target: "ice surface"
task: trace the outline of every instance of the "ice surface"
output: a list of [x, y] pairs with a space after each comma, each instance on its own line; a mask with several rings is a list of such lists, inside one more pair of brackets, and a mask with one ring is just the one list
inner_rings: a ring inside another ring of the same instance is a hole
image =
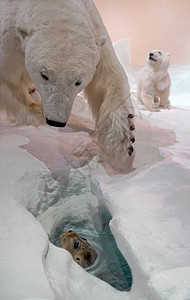
[[[190, 66], [172, 66], [169, 70], [172, 82], [171, 97], [172, 110], [156, 112], [141, 111], [136, 104], [136, 134], [134, 170], [128, 174], [111, 175], [110, 169], [99, 160], [99, 152], [94, 143], [94, 127], [88, 115], [88, 109], [84, 98], [80, 94], [75, 104], [74, 113], [69, 126], [63, 130], [45, 127], [15, 127], [2, 117], [1, 121], [0, 166], [1, 164], [0, 183], [1, 188], [0, 233], [0, 299], [6, 299], [89, 299], [115, 299], [154, 300], [158, 299], [173, 300], [190, 300], [190, 196], [190, 90], [189, 83]], [[85, 225], [82, 230], [83, 234], [102, 232], [110, 217], [101, 219], [96, 211], [105, 206], [111, 214], [110, 228], [119, 248], [132, 270], [133, 284], [130, 292], [122, 292], [115, 289], [105, 282], [88, 273], [75, 263], [68, 252], [50, 243], [46, 233], [55, 238], [60, 225], [66, 226]], [[135, 75], [129, 77], [133, 95], [136, 91]], [[76, 224], [70, 224], [71, 215], [77, 220]], [[86, 178], [90, 182], [90, 186], [82, 183]]]

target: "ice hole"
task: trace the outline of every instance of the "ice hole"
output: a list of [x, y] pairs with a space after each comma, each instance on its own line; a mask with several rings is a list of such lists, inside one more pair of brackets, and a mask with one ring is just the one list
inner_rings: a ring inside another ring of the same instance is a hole
[[[68, 172], [64, 172], [64, 175], [56, 174], [40, 175], [40, 180], [38, 186], [38, 200], [35, 204], [30, 201], [27, 205], [27, 209], [35, 216], [45, 229], [51, 242], [58, 247], [60, 246], [60, 234], [67, 231], [72, 230], [76, 231], [79, 236], [87, 239], [88, 241], [97, 252], [98, 256], [94, 264], [90, 267], [85, 269], [89, 273], [105, 281], [115, 288], [120, 291], [130, 291], [132, 284], [132, 274], [129, 265], [119, 250], [109, 227], [109, 223], [112, 218], [108, 210], [104, 205], [101, 192], [98, 187], [96, 182], [92, 179], [88, 172], [80, 171], [76, 169], [72, 169]], [[25, 175], [25, 180], [28, 180]]]
[[[98, 254], [98, 256], [94, 264], [90, 267], [85, 269], [89, 273], [105, 281], [111, 285], [118, 290], [123, 291], [128, 291], [131, 289], [132, 281], [132, 276], [130, 268], [127, 262], [119, 250], [117, 246], [114, 238], [110, 230], [109, 225], [109, 221], [111, 220], [111, 216], [106, 208], [102, 205], [97, 211], [94, 215], [95, 219], [93, 224], [86, 219], [82, 222], [81, 221], [80, 216], [78, 220], [76, 215], [71, 219], [61, 220], [60, 224], [56, 227], [54, 231], [49, 237], [51, 242], [57, 246], [60, 246], [60, 234], [67, 231], [71, 229], [77, 232], [78, 235], [87, 239], [88, 241]], [[70, 207], [71, 213], [72, 215], [72, 207]], [[86, 201], [90, 201], [85, 198]]]

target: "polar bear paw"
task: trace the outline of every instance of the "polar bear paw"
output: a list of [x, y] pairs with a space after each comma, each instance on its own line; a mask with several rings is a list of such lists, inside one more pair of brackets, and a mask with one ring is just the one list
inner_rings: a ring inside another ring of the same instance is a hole
[[160, 104], [159, 106], [161, 109], [170, 110], [171, 108], [170, 102], [166, 103], [168, 104]]
[[109, 156], [117, 159], [123, 161], [134, 153], [134, 150], [132, 145], [135, 141], [134, 132], [135, 128], [134, 121], [134, 115], [126, 110], [119, 108], [109, 114], [105, 121], [98, 125], [98, 141], [103, 148], [104, 152]]

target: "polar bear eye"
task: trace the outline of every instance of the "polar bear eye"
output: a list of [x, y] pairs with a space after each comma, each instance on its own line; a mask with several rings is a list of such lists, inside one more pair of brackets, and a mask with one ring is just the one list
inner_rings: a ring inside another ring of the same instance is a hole
[[77, 81], [76, 83], [75, 81], [75, 86], [77, 86], [81, 85], [82, 82], [81, 81]]
[[158, 54], [162, 55], [162, 54], [159, 50]]
[[42, 72], [40, 73], [42, 77], [42, 78], [46, 80], [47, 82], [49, 79], [47, 75], [48, 74], [46, 74]]

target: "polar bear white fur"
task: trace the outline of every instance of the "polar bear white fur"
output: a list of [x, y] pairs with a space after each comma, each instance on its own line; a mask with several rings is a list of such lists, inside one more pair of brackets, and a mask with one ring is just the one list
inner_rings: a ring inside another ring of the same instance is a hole
[[115, 54], [109, 37], [98, 12], [92, 0], [21, 0], [17, 1], [7, 0], [0, 0], [0, 108], [14, 115], [18, 124], [31, 124], [38, 125], [46, 121], [49, 125], [58, 126], [65, 126], [69, 118], [74, 100], [77, 94], [84, 89], [96, 123], [99, 141], [107, 154], [123, 160], [133, 153], [132, 143], [134, 142], [133, 106], [131, 101], [128, 80]]
[[144, 108], [153, 111], [159, 111], [159, 108], [170, 109], [170, 102], [169, 98], [170, 90], [170, 84], [171, 84], [169, 75], [168, 70], [169, 64], [170, 54], [159, 50], [152, 50], [147, 54], [146, 61], [145, 65], [141, 72], [139, 81], [138, 82], [138, 89], [137, 94], [139, 104], [144, 105]]

